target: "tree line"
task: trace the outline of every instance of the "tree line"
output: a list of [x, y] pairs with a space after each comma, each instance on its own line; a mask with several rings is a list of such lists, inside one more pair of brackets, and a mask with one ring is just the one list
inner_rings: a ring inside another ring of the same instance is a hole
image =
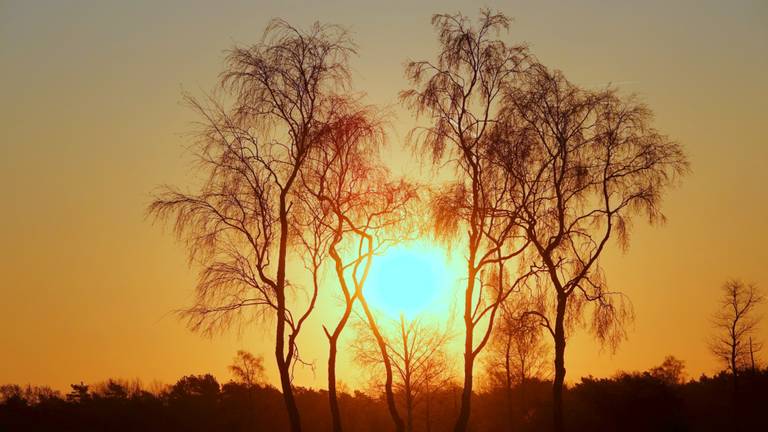
[[[211, 374], [183, 376], [173, 385], [143, 387], [139, 381], [111, 380], [91, 385], [81, 383], [71, 385], [71, 391], [65, 395], [47, 387], [0, 385], [0, 431], [55, 431], [209, 431], [213, 430], [246, 431], [260, 430], [267, 431], [287, 430], [290, 426], [282, 396], [278, 389], [266, 384], [259, 370], [246, 362], [232, 369], [234, 380], [221, 384]], [[697, 379], [686, 380], [683, 362], [670, 356], [659, 366], [643, 372], [621, 372], [610, 378], [583, 377], [579, 382], [564, 389], [565, 412], [569, 429], [603, 431], [694, 430], [698, 431], [757, 430], [764, 424], [764, 408], [768, 402], [768, 368], [745, 369], [740, 379], [741, 403], [735, 407], [728, 395], [732, 385], [732, 375], [725, 370], [712, 377], [703, 375]], [[516, 380], [510, 388], [498, 375], [488, 375], [482, 391], [473, 392], [473, 409], [467, 426], [477, 432], [507, 430], [532, 431], [551, 431], [552, 382], [533, 377], [524, 381]], [[386, 401], [381, 393], [339, 391], [338, 398], [343, 423], [357, 431], [366, 432], [388, 431], [392, 429]], [[428, 397], [417, 404], [413, 412], [413, 430], [419, 432], [449, 430], [459, 411], [462, 390], [457, 381], [429, 390]], [[295, 387], [295, 399], [302, 414], [302, 427], [308, 431], [333, 431], [333, 420], [327, 407], [328, 391]], [[404, 406], [406, 402], [398, 389], [398, 406]]]

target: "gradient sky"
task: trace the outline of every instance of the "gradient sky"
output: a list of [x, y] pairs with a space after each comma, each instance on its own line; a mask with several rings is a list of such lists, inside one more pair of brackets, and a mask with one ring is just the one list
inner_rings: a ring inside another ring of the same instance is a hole
[[[477, 2], [448, 1], [326, 2], [285, 0], [271, 4], [257, 1], [209, 2], [0, 1], [0, 383], [45, 384], [64, 390], [69, 383], [119, 377], [172, 383], [183, 374], [211, 372], [226, 380], [226, 366], [238, 348], [265, 354], [268, 373], [276, 384], [269, 330], [252, 329], [207, 339], [191, 333], [171, 313], [191, 301], [195, 275], [186, 265], [185, 251], [167, 231], [145, 219], [144, 210], [158, 184], [189, 184], [190, 156], [183, 150], [195, 116], [179, 102], [183, 89], [197, 94], [211, 89], [222, 66], [223, 50], [237, 43], [257, 42], [269, 18], [281, 17], [300, 27], [317, 20], [349, 26], [360, 48], [353, 62], [355, 87], [368, 93], [370, 103], [395, 105], [397, 93], [407, 85], [401, 69], [405, 59], [434, 58], [437, 43], [428, 19], [435, 12], [477, 13]], [[722, 281], [736, 276], [768, 290], [768, 168], [768, 109], [768, 6], [764, 1], [586, 2], [508, 1], [486, 3], [516, 18], [508, 40], [527, 43], [545, 64], [563, 70], [572, 81], [585, 86], [602, 86], [610, 82], [641, 96], [657, 114], [656, 126], [685, 145], [694, 171], [664, 201], [667, 225], [652, 228], [637, 220], [628, 253], [611, 249], [603, 261], [610, 284], [631, 296], [637, 320], [616, 355], [605, 352], [582, 331], [570, 340], [567, 355], [568, 379], [653, 367], [669, 353], [685, 361], [690, 375], [716, 372], [718, 365], [705, 346]], [[302, 351], [306, 359], [316, 361], [317, 371], [298, 370], [297, 384], [324, 388], [325, 340], [320, 331], [320, 313], [305, 334]], [[401, 147], [402, 138], [415, 121], [404, 109], [392, 108], [398, 115], [386, 160], [395, 172], [421, 178], [427, 175]], [[340, 378], [354, 387], [361, 377], [345, 367]], [[767, 322], [761, 328], [763, 339], [768, 339]]]

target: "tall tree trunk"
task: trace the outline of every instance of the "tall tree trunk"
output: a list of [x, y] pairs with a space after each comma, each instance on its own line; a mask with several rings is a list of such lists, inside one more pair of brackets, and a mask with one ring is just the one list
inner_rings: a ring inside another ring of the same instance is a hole
[[285, 355], [285, 328], [286, 314], [285, 283], [287, 244], [289, 230], [286, 201], [286, 188], [280, 196], [280, 236], [276, 288], [277, 317], [276, 330], [276, 345], [275, 352], [283, 396], [292, 432], [301, 432], [301, 425], [299, 412], [293, 394], [290, 373], [290, 364], [293, 359]]
[[413, 390], [411, 384], [412, 373], [411, 366], [411, 359], [409, 347], [408, 333], [406, 331], [404, 314], [400, 313], [400, 319], [401, 333], [403, 345], [403, 349], [404, 369], [405, 373], [404, 380], [404, 384], [406, 408], [406, 432], [413, 432]]
[[[284, 359], [284, 342], [283, 340], [285, 323], [281, 320], [278, 320], [276, 338], [277, 341], [275, 353], [279, 372], [282, 391], [284, 400], [288, 414], [292, 432], [301, 432], [301, 426], [299, 412], [293, 394], [290, 373], [290, 364]], [[280, 311], [280, 306], [277, 310]]]
[[381, 354], [385, 369], [386, 376], [385, 385], [385, 393], [388, 410], [393, 421], [396, 432], [404, 432], [405, 426], [403, 421], [398, 412], [394, 396], [393, 385], [393, 376], [391, 360], [388, 354], [385, 340], [380, 332], [377, 324], [364, 296], [359, 293], [358, 298], [368, 322], [370, 328], [373, 333]]
[[336, 385], [336, 367], [337, 345], [337, 338], [332, 336], [329, 340], [328, 380], [329, 401], [332, 419], [333, 432], [341, 432], [342, 428], [340, 412], [338, 401]]
[[351, 314], [353, 303], [348, 299], [343, 316], [337, 325], [333, 334], [328, 335], [329, 343], [328, 378], [328, 387], [329, 401], [332, 418], [333, 432], [342, 432], [342, 425], [336, 385], [336, 370], [337, 348], [338, 340]]
[[331, 335], [323, 326], [329, 341], [328, 380], [328, 389], [329, 401], [332, 419], [333, 432], [342, 432], [342, 427], [341, 418], [336, 385], [336, 369], [337, 347], [338, 340], [351, 314], [355, 297], [350, 295], [349, 289], [344, 274], [344, 269], [343, 262], [336, 249], [336, 247], [341, 238], [341, 224], [336, 231], [336, 236], [329, 249], [329, 254], [334, 261], [336, 274], [346, 303], [344, 312]]
[[563, 389], [566, 370], [564, 364], [564, 356], [566, 344], [564, 322], [567, 298], [564, 295], [560, 294], [557, 301], [557, 310], [555, 326], [555, 373], [553, 385], [553, 431], [560, 432], [564, 431], [563, 398]]
[[472, 385], [473, 377], [473, 362], [471, 358], [471, 350], [469, 354], [465, 353], [464, 370], [464, 377], [463, 388], [460, 401], [460, 412], [454, 428], [454, 432], [464, 432], [467, 430], [471, 406]]
[[458, 417], [454, 427], [454, 432], [464, 432], [467, 430], [471, 408], [471, 401], [473, 386], [473, 369], [474, 363], [473, 342], [474, 326], [472, 314], [472, 304], [476, 273], [474, 267], [476, 248], [472, 247], [470, 251], [470, 256], [468, 264], [468, 276], [467, 288], [465, 294], [465, 308], [464, 313], [465, 335], [464, 358], [464, 378], [460, 409]]
[[406, 390], [406, 432], [413, 432], [413, 403], [412, 390], [408, 387]]

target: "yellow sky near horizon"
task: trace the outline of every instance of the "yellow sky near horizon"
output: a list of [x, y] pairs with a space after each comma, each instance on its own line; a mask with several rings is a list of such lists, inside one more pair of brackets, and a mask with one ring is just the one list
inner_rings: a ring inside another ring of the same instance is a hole
[[[401, 69], [406, 59], [434, 58], [437, 42], [429, 21], [432, 13], [461, 11], [474, 17], [479, 7], [472, 1], [378, 2], [287, 2], [238, 1], [216, 6], [207, 2], [0, 1], [0, 197], [0, 383], [45, 384], [64, 390], [73, 382], [97, 382], [113, 376], [171, 383], [184, 374], [212, 372], [223, 381], [229, 377], [226, 368], [238, 348], [265, 355], [268, 375], [277, 383], [271, 345], [272, 327], [251, 328], [207, 339], [188, 331], [172, 312], [190, 304], [196, 274], [187, 266], [185, 252], [169, 232], [145, 219], [144, 210], [159, 184], [185, 185], [195, 181], [186, 147], [195, 115], [180, 103], [182, 90], [198, 94], [212, 88], [222, 67], [222, 51], [237, 43], [257, 42], [268, 20], [279, 16], [300, 27], [317, 20], [351, 27], [360, 54], [352, 59], [354, 88], [368, 93], [368, 102], [391, 107], [397, 117], [384, 158], [395, 174], [424, 179], [430, 175], [401, 144], [415, 120], [397, 104], [397, 93], [408, 86]], [[717, 361], [708, 353], [706, 342], [721, 283], [732, 276], [756, 283], [768, 293], [768, 169], [767, 115], [768, 5], [761, 1], [591, 2], [513, 1], [486, 3], [516, 18], [507, 40], [528, 43], [536, 56], [582, 86], [604, 86], [612, 81], [626, 93], [636, 93], [656, 112], [655, 126], [686, 146], [693, 172], [666, 196], [663, 207], [668, 223], [653, 228], [636, 219], [628, 253], [613, 246], [602, 261], [610, 283], [630, 296], [637, 318], [616, 354], [602, 351], [584, 330], [570, 339], [566, 359], [569, 382], [588, 374], [603, 376], [622, 370], [644, 370], [660, 363], [669, 353], [685, 361], [690, 376], [717, 371]], [[301, 343], [304, 358], [316, 361], [316, 369], [297, 368], [297, 385], [325, 387], [326, 344], [320, 325], [329, 315], [335, 299], [325, 296], [319, 306], [324, 312], [310, 322]], [[349, 353], [344, 351], [339, 376], [351, 386], [360, 385], [362, 377], [353, 369]], [[763, 339], [768, 341], [768, 322], [761, 327]]]

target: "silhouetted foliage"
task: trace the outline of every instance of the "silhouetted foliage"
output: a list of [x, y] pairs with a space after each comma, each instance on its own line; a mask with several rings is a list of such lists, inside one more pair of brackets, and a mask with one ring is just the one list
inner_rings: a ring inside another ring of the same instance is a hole
[[[137, 382], [110, 380], [92, 385], [76, 384], [78, 397], [67, 398], [47, 387], [0, 385], [0, 431], [281, 431], [290, 429], [282, 396], [274, 387], [256, 384], [251, 386], [232, 381], [220, 386], [215, 377], [208, 375], [188, 375], [158, 393], [148, 392]], [[712, 377], [702, 375], [698, 380], [683, 381], [683, 362], [668, 356], [662, 364], [645, 372], [622, 372], [611, 378], [585, 377], [564, 391], [566, 428], [575, 431], [685, 431], [761, 430], [765, 425], [765, 408], [768, 404], [768, 369], [744, 372], [740, 388], [744, 396], [736, 419], [729, 396], [732, 378], [726, 371]], [[552, 382], [531, 378], [511, 387], [511, 400], [516, 407], [524, 403], [525, 409], [507, 413], [508, 396], [503, 388], [494, 387], [485, 392], [473, 394], [473, 410], [468, 425], [474, 432], [521, 431], [549, 431], [552, 427]], [[357, 391], [352, 394], [339, 392], [342, 421], [359, 432], [381, 432], [393, 430], [385, 399]], [[413, 430], [419, 432], [451, 430], [459, 409], [462, 388], [447, 384], [430, 390], [431, 406], [431, 423], [424, 422], [424, 404], [416, 413]], [[326, 432], [332, 430], [327, 391], [294, 387], [296, 402], [302, 413], [302, 427], [311, 432]]]
[[661, 365], [653, 368], [648, 372], [651, 376], [669, 385], [682, 384], [685, 379], [685, 371], [684, 373], [685, 366], [684, 362], [672, 356], [667, 356]]

